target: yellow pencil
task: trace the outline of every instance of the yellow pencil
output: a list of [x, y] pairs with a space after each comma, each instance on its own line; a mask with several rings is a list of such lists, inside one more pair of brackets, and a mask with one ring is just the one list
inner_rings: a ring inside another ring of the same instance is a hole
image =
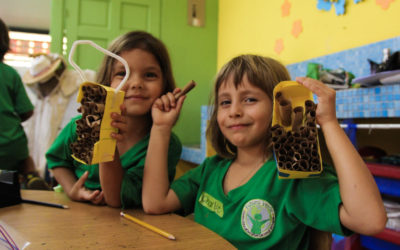
[[158, 228], [147, 223], [125, 213], [121, 211], [120, 214], [123, 217], [144, 227], [165, 237], [172, 240], [176, 240], [175, 236]]

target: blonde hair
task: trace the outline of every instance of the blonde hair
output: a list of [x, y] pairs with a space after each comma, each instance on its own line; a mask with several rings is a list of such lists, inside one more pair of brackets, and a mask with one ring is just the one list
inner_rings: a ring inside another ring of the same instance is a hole
[[[175, 82], [172, 71], [172, 68], [169, 55], [167, 50], [165, 46], [162, 41], [156, 38], [149, 33], [142, 31], [133, 31], [125, 34], [115, 39], [111, 44], [108, 49], [110, 51], [118, 55], [125, 51], [128, 51], [135, 48], [144, 50], [150, 53], [155, 57], [158, 62], [162, 72], [163, 78], [163, 84], [164, 88], [162, 94], [164, 94], [168, 92], [172, 92], [175, 88]], [[113, 66], [115, 62], [114, 58], [107, 56], [105, 56], [101, 65], [98, 72], [97, 78], [97, 82], [105, 85], [109, 86], [111, 82], [111, 77]]]
[[[219, 102], [218, 101], [218, 91], [221, 85], [232, 75], [234, 87], [237, 88], [242, 82], [243, 77], [246, 75], [249, 81], [252, 85], [261, 89], [267, 94], [271, 101], [271, 105], [272, 107], [273, 93], [273, 89], [279, 82], [283, 81], [290, 80], [290, 76], [284, 65], [277, 61], [271, 58], [255, 55], [246, 54], [238, 56], [232, 59], [226, 64], [221, 69], [217, 75], [214, 88], [211, 104], [212, 108], [210, 121], [207, 130], [207, 135], [211, 142], [213, 147], [220, 156], [226, 158], [234, 158], [237, 153], [237, 148], [225, 138], [218, 125], [217, 116]], [[270, 131], [267, 132], [265, 143], [265, 152], [267, 156], [270, 152], [271, 140]]]

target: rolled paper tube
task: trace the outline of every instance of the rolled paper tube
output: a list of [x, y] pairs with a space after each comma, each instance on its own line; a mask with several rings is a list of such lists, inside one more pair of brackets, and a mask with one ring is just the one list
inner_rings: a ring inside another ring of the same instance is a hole
[[306, 114], [311, 111], [314, 110], [314, 111], [316, 110], [316, 106], [314, 102], [310, 100], [306, 100], [305, 103], [305, 112]]
[[278, 157], [278, 162], [285, 162], [286, 160], [286, 156], [282, 155]]
[[320, 169], [320, 165], [318, 164], [311, 164], [311, 171], [319, 171]]
[[301, 159], [307, 161], [311, 160], [310, 159], [310, 156], [306, 154], [301, 154]]
[[287, 139], [287, 137], [283, 136], [281, 136], [278, 140], [279, 143], [284, 144], [286, 143]]
[[300, 169], [299, 163], [298, 162], [294, 162], [296, 163], [292, 164], [291, 169], [295, 171], [299, 171]]
[[310, 122], [315, 123], [316, 117], [316, 112], [313, 110], [311, 110], [311, 111], [307, 113], [306, 118], [306, 122]]
[[309, 155], [311, 154], [311, 149], [309, 147], [305, 147], [304, 149], [303, 147], [304, 154]]
[[96, 103], [94, 107], [94, 111], [97, 113], [101, 113], [101, 115], [104, 111], [104, 106], [105, 108], [104, 104], [102, 104]]
[[308, 143], [315, 143], [316, 141], [316, 137], [315, 136], [310, 134], [307, 138]]
[[320, 164], [319, 158], [315, 157], [311, 157], [311, 163], [314, 164]]
[[316, 150], [312, 150], [311, 152], [311, 156], [314, 158], [315, 156], [316, 158], [319, 157], [318, 151]]
[[294, 138], [294, 139], [298, 139], [301, 138], [301, 134], [297, 131], [293, 131], [292, 134]]
[[310, 128], [316, 128], [316, 126], [315, 122], [306, 122], [306, 126]]
[[296, 152], [298, 152], [301, 148], [300, 144], [296, 144], [298, 143], [292, 145], [292, 149]]
[[295, 152], [293, 157], [294, 161], [298, 161], [302, 158], [300, 153], [299, 152]]
[[304, 126], [300, 126], [299, 131], [301, 136], [303, 137], [307, 137], [309, 133], [309, 132], [308, 128]]
[[99, 120], [100, 118], [100, 116], [96, 115], [87, 115], [86, 118], [86, 125], [88, 125], [90, 127], [97, 126], [95, 125], [100, 125], [101, 120]]
[[294, 141], [294, 137], [293, 136], [290, 136], [286, 137], [286, 143], [288, 144], [292, 144]]
[[304, 160], [300, 160], [299, 162], [300, 170], [305, 171], [307, 171], [309, 168], [309, 164], [308, 162]]
[[292, 163], [290, 162], [285, 162], [284, 165], [286, 169], [292, 169]]
[[281, 149], [282, 144], [278, 143], [274, 143], [273, 146], [273, 147], [275, 151], [279, 151], [280, 147]]
[[288, 151], [282, 148], [278, 151], [279, 155], [281, 155], [286, 156], [287, 152]]
[[290, 126], [291, 124], [291, 119], [292, 107], [290, 101], [284, 99], [279, 102], [279, 107], [278, 105], [280, 115], [281, 117], [281, 123], [285, 126]]
[[294, 115], [292, 127], [292, 131], [299, 132], [300, 127], [303, 123], [303, 107], [299, 106], [298, 106], [293, 109]]
[[285, 169], [285, 165], [284, 162], [278, 162], [278, 167], [284, 169]]
[[283, 97], [282, 92], [278, 91], [275, 95], [275, 98], [278, 103], [283, 99]]
[[294, 155], [294, 151], [292, 150], [288, 151], [287, 152], [287, 156], [289, 157], [293, 157]]
[[280, 139], [280, 137], [276, 136], [272, 136], [272, 141], [273, 143], [277, 143]]
[[100, 132], [98, 131], [93, 130], [91, 133], [91, 137], [94, 138], [98, 139], [100, 134]]
[[286, 150], [286, 152], [293, 150], [292, 149], [291, 145], [289, 144], [285, 144], [283, 147], [284, 150]]
[[301, 148], [303, 148], [303, 149], [308, 147], [308, 143], [304, 141], [303, 140], [300, 144]]
[[275, 136], [281, 136], [285, 134], [285, 131], [283, 127], [278, 124], [274, 125], [271, 129], [272, 135]]
[[308, 128], [309, 134], [310, 135], [316, 136], [317, 132], [317, 128], [315, 127], [316, 128], [312, 127], [310, 127]]

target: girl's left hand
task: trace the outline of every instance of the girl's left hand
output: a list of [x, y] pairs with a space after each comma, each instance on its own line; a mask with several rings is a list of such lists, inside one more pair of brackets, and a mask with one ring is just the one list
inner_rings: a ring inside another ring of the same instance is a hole
[[153, 126], [166, 126], [170, 128], [174, 125], [179, 116], [179, 114], [186, 96], [182, 96], [177, 100], [174, 95], [175, 95], [181, 91], [178, 87], [172, 93], [170, 92], [164, 95], [159, 98], [153, 103], [152, 110]]
[[118, 129], [118, 133], [111, 133], [111, 137], [119, 141], [123, 140], [123, 136], [127, 131], [127, 120], [125, 115], [126, 113], [126, 108], [124, 104], [123, 103], [120, 107], [121, 110], [121, 114], [115, 113], [116, 112], [111, 113], [112, 123], [111, 121], [111, 126]]
[[335, 90], [327, 86], [320, 81], [313, 79], [305, 77], [296, 77], [296, 81], [312, 91], [313, 93], [317, 95], [318, 99], [318, 103], [316, 111], [316, 117], [317, 123], [321, 126], [328, 123], [333, 121], [337, 123], [336, 112], [336, 105], [335, 107], [336, 94]]

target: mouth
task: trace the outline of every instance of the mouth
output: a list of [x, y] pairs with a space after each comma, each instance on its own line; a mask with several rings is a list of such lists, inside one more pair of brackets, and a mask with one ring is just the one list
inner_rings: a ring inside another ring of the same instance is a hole
[[147, 99], [145, 96], [141, 95], [128, 95], [130, 96], [125, 96], [125, 98], [123, 99], [128, 100], [143, 100]]
[[228, 128], [231, 129], [236, 130], [244, 128], [248, 126], [247, 124], [232, 124], [234, 125], [229, 125]]

